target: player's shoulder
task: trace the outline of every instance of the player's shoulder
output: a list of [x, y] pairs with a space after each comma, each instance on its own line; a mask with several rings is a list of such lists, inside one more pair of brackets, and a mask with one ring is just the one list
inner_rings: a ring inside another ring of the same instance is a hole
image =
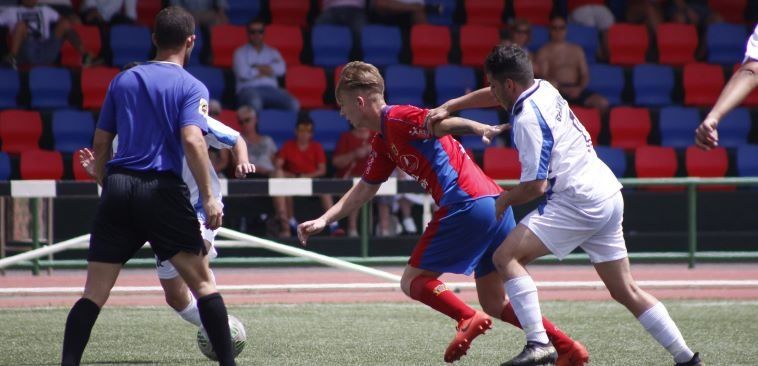
[[425, 116], [428, 110], [423, 108], [418, 107], [411, 105], [394, 105], [387, 107], [387, 120], [403, 121], [412, 119], [417, 118], [420, 116]]

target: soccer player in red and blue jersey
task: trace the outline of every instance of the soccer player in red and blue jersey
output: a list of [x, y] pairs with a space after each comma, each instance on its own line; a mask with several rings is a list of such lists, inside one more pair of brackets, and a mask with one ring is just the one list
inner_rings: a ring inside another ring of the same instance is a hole
[[[502, 220], [495, 219], [495, 200], [502, 190], [493, 180], [486, 176], [468, 156], [461, 145], [450, 135], [472, 134], [481, 135], [485, 143], [506, 129], [507, 124], [495, 127], [456, 117], [429, 124], [427, 118], [428, 110], [410, 106], [387, 106], [383, 98], [384, 82], [375, 66], [357, 61], [345, 65], [336, 88], [336, 96], [342, 113], [355, 128], [364, 127], [379, 132], [373, 139], [367, 167], [362, 179], [343, 196], [341, 200], [317, 219], [300, 224], [298, 228], [299, 239], [304, 246], [308, 237], [321, 231], [328, 225], [356, 210], [373, 197], [381, 185], [397, 167], [414, 177], [433, 198], [439, 207], [416, 246], [402, 275], [401, 288], [406, 295], [458, 321], [457, 333], [444, 354], [445, 362], [453, 362], [465, 355], [473, 339], [492, 327], [492, 316], [520, 327], [512, 308], [505, 297], [503, 283], [492, 262], [492, 255], [515, 225], [512, 211], [508, 210]], [[463, 302], [438, 279], [442, 273], [475, 274], [479, 300], [484, 312], [475, 310]], [[544, 318], [544, 324], [552, 341], [563, 355], [587, 351]]]

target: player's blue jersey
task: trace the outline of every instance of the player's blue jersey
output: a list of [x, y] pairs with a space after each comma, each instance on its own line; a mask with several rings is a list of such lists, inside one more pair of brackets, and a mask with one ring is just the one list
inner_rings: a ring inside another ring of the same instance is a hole
[[205, 134], [209, 130], [205, 118], [208, 112], [208, 93], [207, 88], [179, 65], [174, 63], [153, 61], [130, 69], [120, 73], [110, 83], [98, 121], [98, 128], [118, 135], [120, 146], [113, 159], [108, 162], [107, 166], [140, 171], [170, 171], [181, 177], [184, 153], [181, 141], [181, 128], [190, 125], [197, 125]]

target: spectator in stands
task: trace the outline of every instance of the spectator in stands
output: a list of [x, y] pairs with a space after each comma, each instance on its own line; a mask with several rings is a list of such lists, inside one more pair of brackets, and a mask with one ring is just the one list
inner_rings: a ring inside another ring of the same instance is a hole
[[632, 23], [646, 24], [651, 33], [654, 34], [658, 24], [662, 23], [664, 20], [664, 8], [669, 0], [628, 0], [626, 10], [626, 21]]
[[[313, 139], [314, 124], [310, 119], [300, 119], [296, 125], [295, 134], [296, 138], [288, 141], [283, 145], [276, 158], [276, 168], [275, 177], [282, 178], [318, 178], [326, 175], [326, 156], [322, 145]], [[294, 207], [292, 197], [274, 197], [274, 207], [280, 222], [280, 237], [290, 237], [297, 226], [297, 222], [294, 216]], [[321, 195], [320, 197], [323, 208], [328, 209], [334, 204], [331, 195]], [[343, 234], [336, 221], [330, 225], [331, 234], [338, 235]]]
[[132, 24], [136, 22], [137, 18], [137, 9], [136, 11], [137, 0], [84, 0], [80, 6], [82, 19], [86, 23], [101, 26], [109, 24]]
[[241, 127], [241, 134], [248, 146], [248, 158], [250, 162], [256, 166], [255, 177], [267, 178], [273, 174], [275, 170], [274, 162], [276, 158], [277, 150], [276, 144], [270, 136], [259, 134], [258, 119], [256, 112], [248, 106], [242, 106], [237, 111], [237, 117]]
[[214, 25], [228, 23], [226, 12], [229, 6], [226, 0], [170, 0], [168, 4], [181, 6], [192, 14], [197, 24], [204, 27], [210, 27]]
[[539, 66], [540, 76], [554, 85], [569, 103], [586, 107], [597, 108], [606, 113], [609, 107], [609, 101], [600, 94], [594, 93], [586, 89], [589, 82], [589, 70], [583, 49], [579, 46], [566, 41], [566, 20], [557, 14], [550, 19], [550, 42], [540, 49], [537, 55], [537, 62]]
[[608, 30], [615, 22], [615, 18], [612, 12], [606, 5], [604, 1], [600, 0], [598, 1], [588, 1], [572, 10], [569, 16], [570, 22], [589, 27], [596, 28], [599, 32], [601, 37], [600, 46], [597, 50], [597, 56], [601, 59], [607, 59], [608, 49], [607, 51], [608, 39]]
[[[375, 235], [381, 237], [388, 237], [395, 236], [403, 232], [407, 234], [416, 234], [418, 230], [412, 215], [412, 204], [423, 204], [423, 194], [411, 193], [404, 193], [391, 196], [387, 196], [375, 197], [378, 214], [378, 221], [375, 231]], [[399, 180], [412, 180], [414, 179], [401, 170], [396, 168], [392, 175]], [[392, 215], [393, 211], [399, 211], [400, 217], [399, 221], [396, 216]]]
[[[214, 170], [219, 178], [225, 178], [227, 169], [228, 170], [231, 159], [231, 154], [230, 149], [221, 149], [209, 148], [209, 155], [210, 161], [213, 166]], [[220, 102], [214, 98], [209, 101], [209, 116], [219, 120], [222, 110], [222, 106]]]
[[532, 62], [533, 66], [534, 72], [538, 74], [538, 66], [535, 61], [533, 53], [529, 51], [527, 46], [531, 39], [531, 26], [528, 20], [521, 18], [515, 20], [510, 32], [501, 33], [501, 43], [504, 45], [516, 44], [523, 49]]
[[299, 110], [299, 102], [286, 91], [280, 88], [276, 78], [284, 76], [286, 69], [286, 63], [278, 50], [263, 43], [265, 28], [264, 23], [257, 19], [250, 22], [247, 26], [247, 30], [249, 43], [240, 47], [234, 52], [233, 67], [236, 79], [237, 96], [239, 104], [247, 105], [258, 111], [267, 108], [285, 109], [295, 111]]
[[[85, 50], [77, 34], [73, 31], [72, 24], [68, 19], [61, 18], [57, 12], [48, 6], [44, 5], [38, 5], [38, 0], [22, 0], [21, 5], [7, 8], [0, 14], [0, 26], [7, 27], [11, 35], [10, 50], [5, 60], [10, 66], [15, 68], [17, 64], [48, 65], [53, 64], [58, 58], [63, 41], [67, 40], [84, 56], [83, 65], [88, 66], [91, 62], [93, 56]], [[54, 22], [56, 27], [51, 27]]]
[[400, 26], [404, 28], [409, 28], [414, 24], [422, 24], [427, 22], [427, 13], [434, 14], [442, 14], [444, 10], [441, 4], [431, 4], [427, 5], [424, 0], [375, 0], [371, 2], [371, 11], [375, 22], [392, 24]]
[[[361, 177], [366, 168], [368, 155], [371, 151], [370, 141], [374, 133], [366, 128], [353, 128], [352, 130], [342, 133], [337, 143], [332, 159], [332, 163], [336, 170], [335, 175], [336, 178], [348, 178]], [[358, 211], [355, 211], [348, 216], [348, 236], [353, 237], [358, 237], [357, 224]]]
[[[45, 5], [49, 6], [54, 10], [62, 17], [67, 19], [75, 24], [80, 22], [80, 20], [76, 13], [71, 0], [39, 0], [39, 5]], [[14, 3], [18, 3], [17, 1]]]
[[366, 0], [323, 0], [322, 11], [316, 20], [316, 24], [330, 24], [350, 27], [355, 39], [358, 39], [362, 29], [366, 22]]

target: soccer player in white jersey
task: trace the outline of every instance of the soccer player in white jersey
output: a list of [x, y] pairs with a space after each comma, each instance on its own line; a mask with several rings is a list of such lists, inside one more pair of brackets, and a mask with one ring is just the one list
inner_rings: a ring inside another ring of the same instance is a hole
[[[191, 295], [187, 286], [169, 260], [159, 262], [156, 256], [157, 268], [157, 273], [164, 292], [167, 304], [175, 310], [181, 318], [196, 326], [201, 327], [200, 316], [195, 298]], [[236, 131], [211, 117], [206, 117], [209, 132], [205, 136], [206, 143], [210, 146], [217, 149], [230, 149], [236, 161], [235, 174], [236, 178], [244, 178], [247, 174], [255, 172], [255, 166], [248, 161], [247, 147], [245, 142]], [[185, 158], [183, 162], [182, 178], [188, 187], [190, 195], [190, 201], [197, 214], [198, 220], [202, 223], [206, 219], [199, 193], [197, 184], [190, 171]], [[217, 230], [211, 230], [201, 224], [200, 228], [208, 253], [205, 260], [215, 258], [217, 253], [213, 245]], [[85, 148], [79, 151], [80, 164], [84, 167], [90, 176], [95, 177], [93, 169], [95, 158], [91, 150]], [[210, 166], [211, 187], [214, 196], [221, 202], [221, 192], [219, 179], [214, 169]], [[118, 142], [114, 141], [114, 153]]]
[[521, 353], [502, 365], [553, 365], [556, 357], [555, 350], [545, 335], [536, 287], [525, 266], [534, 260], [551, 253], [561, 260], [578, 246], [585, 251], [614, 299], [626, 307], [658, 342], [671, 353], [677, 365], [701, 365], [699, 356], [688, 348], [680, 332], [663, 305], [656, 298], [639, 288], [632, 277], [622, 230], [623, 206], [622, 187], [608, 167], [597, 157], [588, 134], [557, 90], [547, 81], [534, 79], [532, 66], [526, 54], [519, 47], [497, 46], [485, 60], [485, 70], [491, 87], [449, 101], [435, 111], [435, 119], [461, 109], [500, 105], [511, 113], [513, 145], [518, 149], [522, 172], [519, 185], [501, 194], [497, 201], [498, 216], [510, 206], [525, 204], [545, 194], [546, 201], [522, 220], [493, 255], [493, 261], [498, 271], [503, 277], [507, 294], [526, 334], [527, 344]]
[[750, 93], [754, 89], [758, 86], [758, 24], [754, 30], [746, 45], [745, 57], [742, 64], [738, 70], [736, 70], [722, 91], [715, 105], [703, 121], [696, 130], [696, 135], [695, 139], [696, 145], [703, 149], [708, 150], [718, 146], [718, 138], [717, 127], [723, 117], [730, 111], [739, 105]]

